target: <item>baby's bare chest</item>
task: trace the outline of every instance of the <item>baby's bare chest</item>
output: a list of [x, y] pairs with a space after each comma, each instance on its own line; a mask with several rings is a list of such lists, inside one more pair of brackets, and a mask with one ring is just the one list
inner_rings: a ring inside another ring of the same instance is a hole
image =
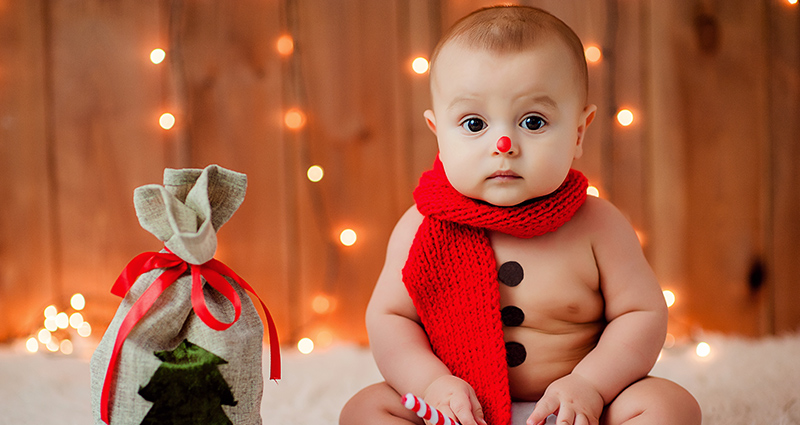
[[515, 316], [505, 326], [524, 326], [548, 332], [559, 332], [559, 326], [595, 322], [602, 317], [604, 304], [599, 289], [599, 274], [591, 245], [586, 239], [556, 232], [542, 236], [529, 239], [521, 239], [501, 234], [491, 234], [490, 237], [498, 267], [498, 276], [501, 301], [501, 308], [505, 309], [504, 316]]

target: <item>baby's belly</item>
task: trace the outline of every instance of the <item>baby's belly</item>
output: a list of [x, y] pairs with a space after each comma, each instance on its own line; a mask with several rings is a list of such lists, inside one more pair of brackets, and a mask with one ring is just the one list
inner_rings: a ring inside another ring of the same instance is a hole
[[[509, 380], [511, 397], [516, 400], [536, 401], [541, 397], [549, 384], [555, 380], [568, 374], [596, 345], [603, 328], [603, 323], [588, 323], [582, 324], [562, 323], [549, 327], [546, 331], [523, 326], [513, 327], [504, 327], [504, 337], [507, 344], [518, 345], [509, 347]], [[519, 362], [518, 366], [513, 364]]]

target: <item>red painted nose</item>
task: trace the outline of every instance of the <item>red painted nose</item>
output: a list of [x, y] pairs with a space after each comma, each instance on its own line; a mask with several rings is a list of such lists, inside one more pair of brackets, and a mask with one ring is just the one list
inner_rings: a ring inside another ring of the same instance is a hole
[[500, 152], [505, 153], [509, 151], [511, 147], [511, 141], [509, 137], [507, 136], [503, 136], [498, 139], [497, 144], [497, 148]]

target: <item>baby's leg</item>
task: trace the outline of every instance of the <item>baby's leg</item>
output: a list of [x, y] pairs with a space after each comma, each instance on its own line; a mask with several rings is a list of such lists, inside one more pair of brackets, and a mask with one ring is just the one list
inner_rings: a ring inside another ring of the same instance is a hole
[[352, 397], [343, 408], [339, 420], [339, 425], [368, 425], [377, 424], [398, 425], [423, 424], [423, 420], [416, 416], [414, 412], [405, 408], [401, 402], [401, 396], [387, 383], [383, 382], [365, 388]]
[[614, 400], [607, 406], [601, 419], [603, 425], [666, 424], [699, 425], [701, 421], [701, 413], [698, 403], [690, 393], [680, 386], [668, 380], [652, 377], [646, 377], [628, 387]]

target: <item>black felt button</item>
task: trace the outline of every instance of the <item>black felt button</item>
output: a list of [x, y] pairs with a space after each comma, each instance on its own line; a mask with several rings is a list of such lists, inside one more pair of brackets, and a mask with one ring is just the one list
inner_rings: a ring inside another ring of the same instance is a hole
[[515, 306], [505, 306], [501, 311], [501, 315], [502, 323], [506, 326], [513, 327], [521, 325], [523, 321], [525, 316], [523, 311], [519, 308]]
[[510, 261], [501, 265], [498, 271], [498, 280], [507, 286], [514, 287], [520, 284], [524, 276], [523, 270], [520, 264], [515, 261]]
[[527, 354], [525, 347], [521, 344], [517, 342], [507, 342], [505, 345], [506, 349], [507, 361], [509, 367], [515, 367], [520, 365], [526, 360]]

